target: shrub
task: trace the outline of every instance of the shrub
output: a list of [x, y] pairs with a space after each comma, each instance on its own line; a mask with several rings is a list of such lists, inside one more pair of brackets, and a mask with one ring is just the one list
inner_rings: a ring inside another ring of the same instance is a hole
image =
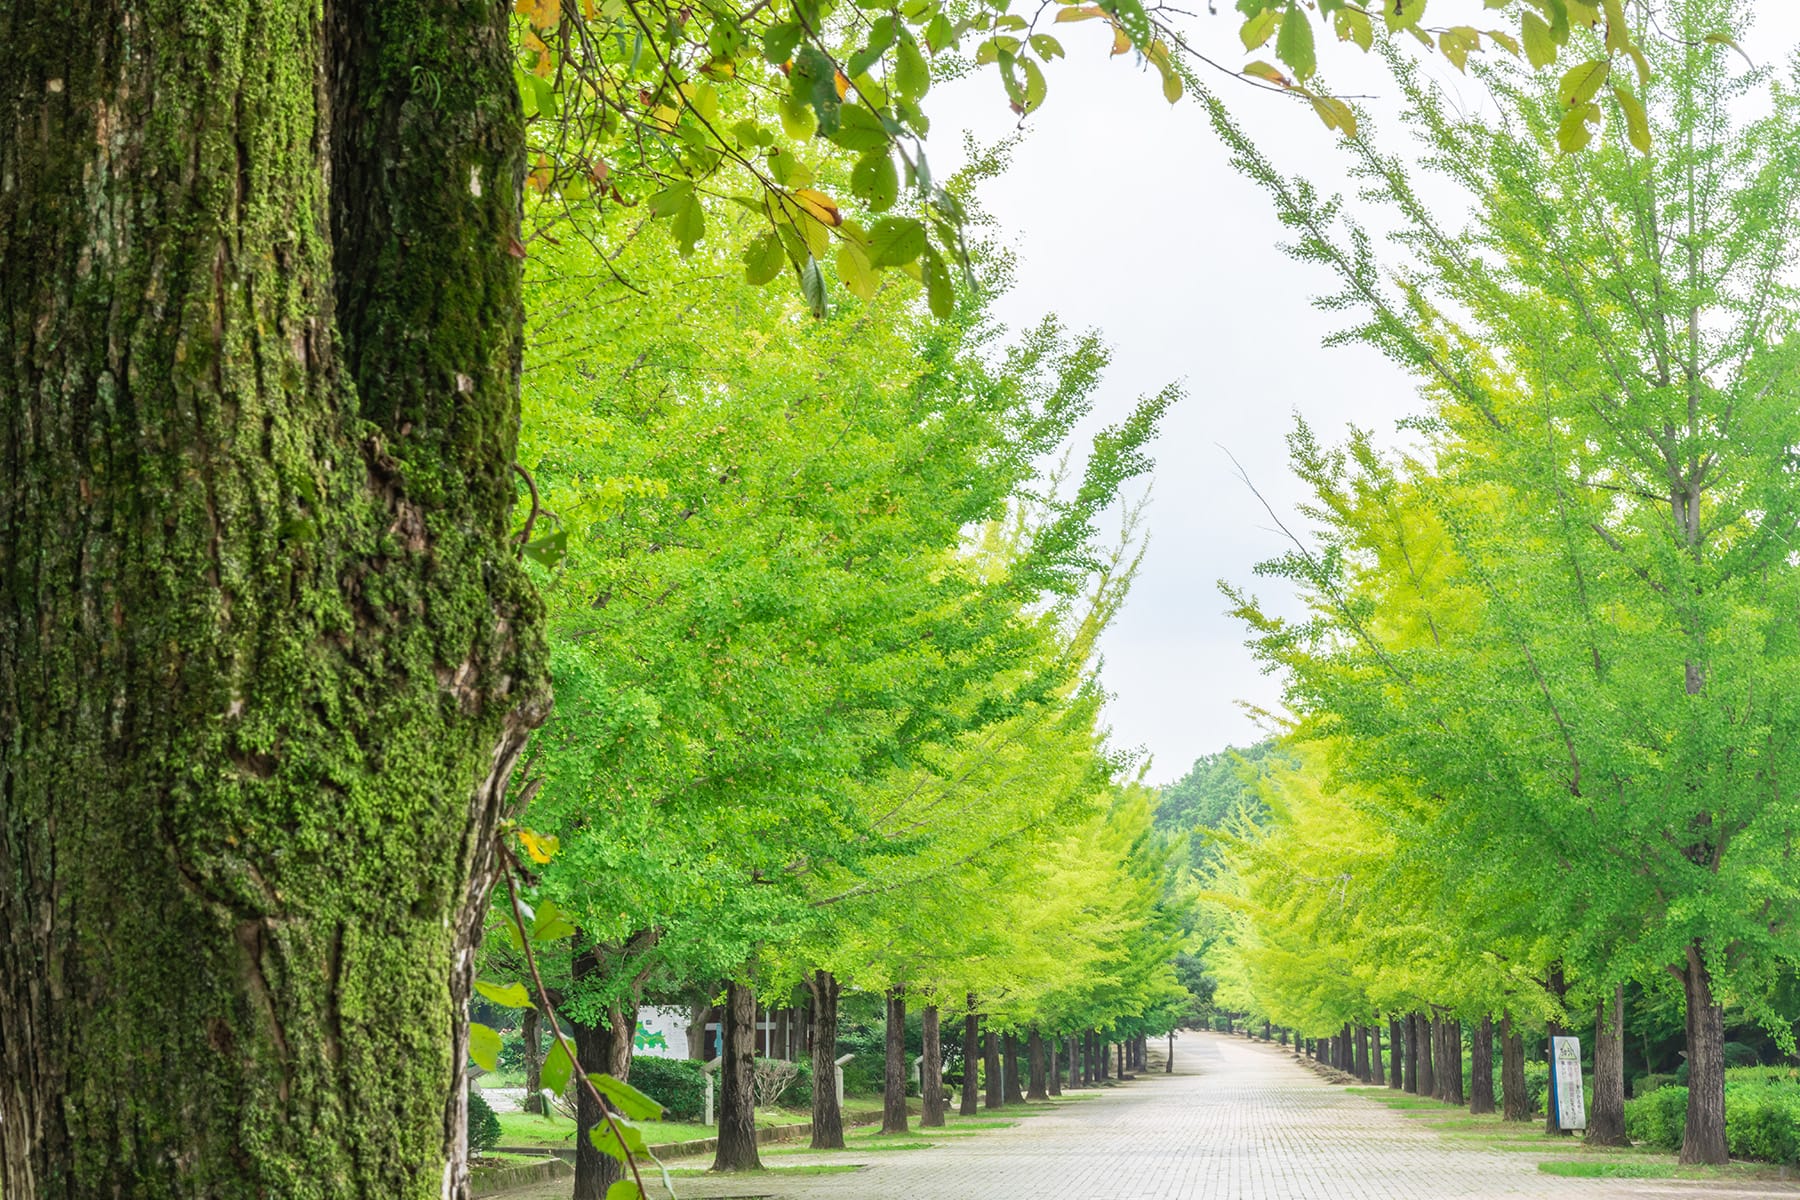
[[470, 1090], [468, 1094], [467, 1151], [470, 1157], [484, 1154], [498, 1145], [502, 1134], [500, 1123], [492, 1108], [478, 1091]]
[[1632, 1096], [1636, 1098], [1645, 1096], [1661, 1088], [1675, 1085], [1677, 1081], [1673, 1074], [1660, 1074], [1652, 1073], [1637, 1077], [1633, 1084]]
[[753, 1086], [756, 1106], [760, 1108], [775, 1108], [799, 1077], [799, 1063], [777, 1058], [759, 1058], [754, 1063]]
[[1634, 1140], [1655, 1148], [1672, 1151], [1679, 1149], [1683, 1135], [1688, 1089], [1679, 1085], [1671, 1084], [1656, 1089], [1628, 1101], [1625, 1108], [1627, 1134]]
[[[1729, 1041], [1724, 1043], [1722, 1048], [1725, 1065], [1728, 1071], [1734, 1068], [1755, 1068], [1760, 1060], [1755, 1049], [1741, 1042]], [[1676, 1082], [1685, 1087], [1688, 1080], [1689, 1064], [1685, 1061], [1680, 1064], [1675, 1073]]]
[[1545, 1112], [1549, 1085], [1549, 1063], [1528, 1059], [1524, 1064], [1525, 1091], [1531, 1098], [1532, 1110], [1534, 1112]]
[[802, 1061], [797, 1064], [799, 1070], [796, 1079], [783, 1096], [782, 1103], [784, 1107], [799, 1110], [810, 1110], [812, 1103], [812, 1066], [810, 1061]]
[[667, 1119], [682, 1121], [697, 1121], [704, 1117], [705, 1082], [700, 1063], [690, 1060], [647, 1055], [633, 1058], [629, 1083], [663, 1105]]
[[[1725, 1117], [1728, 1148], [1734, 1157], [1788, 1164], [1800, 1162], [1800, 1088], [1783, 1069], [1756, 1068], [1734, 1071], [1726, 1084]], [[1627, 1133], [1634, 1139], [1667, 1151], [1678, 1150], [1682, 1141], [1688, 1094], [1687, 1088], [1671, 1084], [1629, 1101], [1626, 1107]]]

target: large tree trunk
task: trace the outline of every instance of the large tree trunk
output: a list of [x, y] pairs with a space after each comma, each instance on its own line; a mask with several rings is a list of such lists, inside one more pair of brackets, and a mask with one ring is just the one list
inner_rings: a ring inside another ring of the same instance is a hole
[[1522, 1036], [1516, 1031], [1510, 1010], [1504, 1010], [1502, 1017], [1501, 1033], [1502, 1051], [1502, 1114], [1504, 1120], [1523, 1122], [1531, 1120], [1534, 1102], [1527, 1091], [1524, 1068], [1524, 1052]]
[[1418, 1021], [1416, 1015], [1409, 1015], [1402, 1018], [1404, 1041], [1404, 1091], [1409, 1094], [1419, 1094], [1419, 1050]]
[[1445, 1021], [1444, 1056], [1440, 1059], [1439, 1074], [1447, 1076], [1446, 1098], [1449, 1103], [1460, 1106], [1466, 1103], [1463, 1061], [1463, 1027], [1459, 1020]]
[[16, 0], [0, 10], [0, 631], [0, 1188], [12, 1197], [252, 1195], [459, 1197], [466, 1194], [465, 1002], [495, 866], [493, 837], [517, 752], [548, 709], [539, 607], [509, 544], [520, 341], [522, 127], [505, 4], [286, 0], [126, 4]]
[[1434, 1059], [1435, 1031], [1431, 1020], [1426, 1016], [1415, 1014], [1413, 1020], [1417, 1028], [1415, 1037], [1419, 1050], [1419, 1072], [1418, 1093], [1422, 1096], [1437, 1097], [1438, 1091]]
[[1390, 1061], [1388, 1085], [1390, 1089], [1401, 1090], [1405, 1084], [1405, 1040], [1401, 1030], [1401, 1022], [1390, 1017], [1388, 1024]]
[[755, 1126], [754, 1095], [755, 1048], [757, 1005], [754, 989], [748, 984], [730, 982], [727, 988], [727, 997], [722, 1024], [722, 1062], [719, 1070], [720, 1082], [717, 1138], [713, 1170], [761, 1170]]
[[1027, 1041], [1027, 1058], [1029, 1077], [1029, 1084], [1025, 1100], [1048, 1100], [1048, 1072], [1046, 1068], [1046, 1049], [1040, 1030], [1034, 1025], [1029, 1031]]
[[1471, 1114], [1488, 1114], [1496, 1111], [1493, 1081], [1493, 1023], [1491, 1015], [1484, 1014], [1472, 1034], [1470, 1108]]
[[897, 987], [887, 990], [885, 1011], [885, 1059], [882, 1134], [904, 1134], [909, 1132], [906, 1096], [908, 1083], [905, 1047], [905, 1007], [903, 989]]
[[[574, 1027], [578, 1065], [582, 1073], [605, 1073], [623, 1081], [629, 1077], [637, 1017], [636, 1005], [609, 1007], [601, 1022], [591, 1027], [578, 1025]], [[624, 1166], [619, 1161], [594, 1147], [589, 1132], [604, 1123], [604, 1115], [586, 1089], [577, 1086], [576, 1169], [572, 1200], [603, 1200], [609, 1187], [624, 1177]]]
[[1004, 1095], [1007, 1103], [1024, 1103], [1024, 1098], [1021, 1082], [1021, 1066], [1018, 1039], [1014, 1033], [1008, 1031], [1002, 1039], [1004, 1077]]
[[548, 1110], [541, 1093], [541, 1073], [543, 1058], [541, 1031], [541, 1016], [536, 1007], [523, 1010], [521, 1032], [523, 1041], [525, 1068], [525, 1096], [523, 1100], [523, 1111], [542, 1115]]
[[832, 973], [819, 969], [807, 976], [806, 981], [811, 1001], [812, 1021], [811, 1035], [812, 1099], [811, 1148], [816, 1149], [844, 1149], [843, 1121], [836, 1090], [836, 1075], [838, 1004], [841, 986]]
[[1097, 1082], [1107, 1081], [1110, 1077], [1110, 1044], [1096, 1032], [1094, 1036], [1095, 1062], [1095, 1078]]
[[1378, 1022], [1367, 1029], [1371, 1044], [1370, 1067], [1370, 1083], [1375, 1086], [1385, 1086], [1385, 1066], [1384, 1062], [1381, 1026]]
[[1614, 1146], [1629, 1145], [1624, 1119], [1625, 1089], [1623, 1046], [1623, 987], [1616, 985], [1611, 994], [1602, 997], [1597, 1004], [1594, 1049], [1594, 1077], [1592, 1103], [1585, 1140], [1591, 1144]]
[[1060, 1065], [1061, 1042], [1054, 1038], [1048, 1040], [1046, 1047], [1048, 1096], [1052, 1098], [1059, 1097], [1062, 1093], [1062, 1071]]
[[1002, 1107], [1005, 1102], [1003, 1079], [1003, 1069], [998, 1037], [989, 1031], [982, 1034], [982, 1050], [985, 1096], [985, 1108], [992, 1109]]
[[1362, 1082], [1367, 1083], [1373, 1078], [1370, 1062], [1368, 1027], [1359, 1024], [1355, 1028], [1355, 1073]]
[[1713, 997], [1709, 971], [1697, 945], [1687, 946], [1685, 963], [1676, 973], [1683, 982], [1686, 1005], [1686, 1041], [1689, 1070], [1687, 1113], [1679, 1161], [1684, 1164], [1722, 1164], [1729, 1160], [1724, 1119], [1723, 1010]]
[[1068, 1087], [1072, 1090], [1082, 1087], [1081, 1062], [1082, 1036], [1078, 1033], [1065, 1036], [1068, 1061]]
[[922, 1011], [921, 1127], [943, 1127], [946, 1123], [946, 1106], [943, 1083], [943, 1060], [939, 1008], [935, 1004], [925, 1006]]
[[977, 1114], [980, 1053], [980, 1019], [975, 1010], [976, 997], [971, 993], [967, 997], [968, 1011], [964, 1021], [963, 1077], [959, 1109], [960, 1116], [973, 1116]]

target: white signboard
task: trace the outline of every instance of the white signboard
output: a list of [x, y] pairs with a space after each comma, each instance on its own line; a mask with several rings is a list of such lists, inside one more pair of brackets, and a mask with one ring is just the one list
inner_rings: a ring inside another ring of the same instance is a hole
[[1586, 1123], [1580, 1043], [1577, 1037], [1558, 1037], [1552, 1038], [1552, 1087], [1558, 1127], [1564, 1130], [1586, 1129]]

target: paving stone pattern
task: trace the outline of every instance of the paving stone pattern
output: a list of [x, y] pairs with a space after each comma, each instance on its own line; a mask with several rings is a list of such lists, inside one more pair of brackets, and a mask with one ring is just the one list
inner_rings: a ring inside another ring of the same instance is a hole
[[[1796, 1197], [1800, 1193], [1773, 1185], [1739, 1190], [1663, 1181], [1577, 1180], [1546, 1176], [1535, 1168], [1542, 1155], [1487, 1149], [1451, 1141], [1381, 1105], [1327, 1084], [1279, 1049], [1219, 1035], [1189, 1033], [1177, 1039], [1175, 1075], [1149, 1074], [1088, 1099], [1032, 1115], [1015, 1127], [948, 1139], [926, 1150], [764, 1157], [769, 1166], [832, 1162], [867, 1164], [857, 1172], [830, 1175], [676, 1179], [678, 1195], [686, 1200], [704, 1197], [775, 1197], [786, 1200], [1483, 1200], [1500, 1197], [1580, 1198], [1584, 1200], [1660, 1200], [1665, 1197]], [[512, 1194], [514, 1200], [566, 1200], [567, 1186]]]

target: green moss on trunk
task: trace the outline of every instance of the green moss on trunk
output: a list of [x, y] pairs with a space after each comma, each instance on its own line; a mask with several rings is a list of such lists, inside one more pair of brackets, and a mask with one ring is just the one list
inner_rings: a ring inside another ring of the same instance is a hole
[[506, 543], [519, 333], [519, 270], [508, 244], [517, 223], [522, 149], [501, 4], [317, 5], [287, 1], [54, 5], [31, 0], [0, 17], [0, 399], [0, 1182], [8, 1196], [440, 1196], [462, 1192], [461, 1011], [506, 777], [524, 735], [547, 708], [536, 605]]

